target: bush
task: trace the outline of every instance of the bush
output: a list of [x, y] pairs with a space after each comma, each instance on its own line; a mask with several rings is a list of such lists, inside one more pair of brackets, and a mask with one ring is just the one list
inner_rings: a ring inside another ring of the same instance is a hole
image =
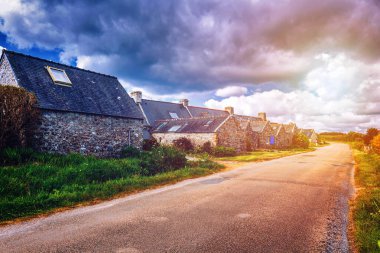
[[143, 143], [143, 150], [146, 151], [150, 151], [154, 148], [155, 148], [159, 146], [159, 144], [155, 138], [152, 138], [148, 140], [144, 140]]
[[363, 138], [364, 144], [368, 146], [371, 142], [373, 138], [379, 134], [379, 130], [375, 128], [369, 128], [366, 133]]
[[213, 155], [217, 157], [218, 157], [235, 156], [237, 153], [235, 149], [230, 147], [218, 146], [213, 149]]
[[211, 154], [213, 150], [212, 145], [210, 141], [208, 141], [204, 143], [201, 148], [201, 151], [205, 153]]
[[26, 147], [31, 145], [33, 135], [37, 128], [40, 120], [40, 111], [36, 108], [37, 100], [34, 94], [27, 92], [25, 89], [12, 86], [8, 86], [0, 85], [0, 150], [6, 147]]
[[371, 144], [374, 151], [376, 153], [380, 155], [380, 134], [377, 135], [372, 139]]
[[293, 136], [293, 146], [297, 148], [308, 148], [310, 143], [309, 144], [309, 140], [306, 135], [302, 134], [303, 133], [298, 133]]
[[141, 155], [141, 151], [135, 147], [131, 146], [127, 146], [122, 149], [122, 157], [129, 158], [135, 157], [139, 157]]
[[6, 148], [0, 151], [0, 166], [13, 165], [18, 165], [33, 160], [35, 154], [33, 150], [29, 148], [18, 149], [16, 148]]
[[193, 145], [189, 139], [184, 137], [182, 137], [173, 141], [173, 146], [178, 149], [184, 152], [190, 152], [194, 150], [194, 146]]
[[153, 175], [164, 172], [171, 171], [185, 167], [187, 161], [185, 153], [173, 147], [167, 146], [158, 146], [160, 147], [153, 148], [152, 151], [145, 152], [141, 160], [141, 166], [143, 169], [143, 174], [148, 175]]
[[350, 145], [352, 149], [356, 149], [362, 151], [363, 151], [364, 147], [364, 143], [362, 142], [351, 142]]

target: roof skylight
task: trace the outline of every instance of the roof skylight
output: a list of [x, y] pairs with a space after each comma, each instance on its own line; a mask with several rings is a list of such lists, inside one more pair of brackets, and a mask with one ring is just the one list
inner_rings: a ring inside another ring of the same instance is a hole
[[72, 84], [65, 71], [61, 69], [54, 68], [49, 66], [46, 67], [48, 71], [50, 76], [55, 83], [67, 86], [71, 86]]
[[171, 117], [171, 118], [176, 119], [178, 119], [179, 118], [177, 114], [178, 113], [169, 112], [169, 113]]

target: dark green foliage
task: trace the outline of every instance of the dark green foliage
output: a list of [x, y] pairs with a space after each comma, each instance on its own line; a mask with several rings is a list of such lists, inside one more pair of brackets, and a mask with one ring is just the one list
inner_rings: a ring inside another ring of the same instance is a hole
[[303, 133], [298, 133], [293, 136], [293, 146], [296, 148], [308, 148], [310, 143], [309, 144], [309, 140], [306, 135], [302, 134]]
[[159, 146], [159, 144], [156, 139], [152, 137], [152, 138], [148, 140], [144, 140], [143, 143], [143, 150], [146, 151], [150, 151], [154, 148], [155, 148]]
[[201, 148], [201, 151], [205, 153], [211, 154], [213, 150], [213, 149], [212, 145], [210, 141], [208, 141], [204, 143]]
[[26, 147], [31, 145], [33, 136], [37, 128], [40, 121], [40, 111], [36, 108], [37, 100], [34, 94], [27, 92], [25, 89], [12, 86], [0, 85], [0, 150], [7, 147]]
[[139, 157], [141, 155], [141, 151], [135, 147], [131, 146], [127, 146], [123, 148], [122, 153], [122, 157], [127, 158], [135, 157]]
[[183, 151], [184, 152], [190, 152], [194, 150], [194, 146], [188, 138], [182, 137], [173, 141], [173, 146], [178, 149]]
[[362, 142], [363, 140], [364, 135], [363, 134], [351, 131], [346, 135], [346, 140], [349, 142]]
[[218, 146], [217, 146], [213, 148], [213, 155], [217, 157], [218, 157], [235, 156], [237, 153], [235, 149], [230, 147]]
[[172, 171], [184, 167], [186, 164], [186, 155], [182, 152], [173, 147], [167, 146], [161, 146], [154, 148], [150, 151], [144, 153], [141, 162], [141, 167], [143, 168], [144, 174], [149, 175], [153, 175], [167, 171]]

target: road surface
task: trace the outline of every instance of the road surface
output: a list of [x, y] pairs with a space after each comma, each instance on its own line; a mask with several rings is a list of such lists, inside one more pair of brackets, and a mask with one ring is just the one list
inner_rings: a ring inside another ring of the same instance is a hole
[[189, 180], [170, 186], [137, 194], [91, 206], [79, 208], [18, 224], [0, 227], [0, 252], [7, 252], [344, 252], [348, 252], [347, 229], [348, 202], [352, 189], [352, 179], [353, 167], [351, 153], [346, 144], [334, 144], [311, 152], [260, 163], [250, 163], [238, 169], [198, 179]]

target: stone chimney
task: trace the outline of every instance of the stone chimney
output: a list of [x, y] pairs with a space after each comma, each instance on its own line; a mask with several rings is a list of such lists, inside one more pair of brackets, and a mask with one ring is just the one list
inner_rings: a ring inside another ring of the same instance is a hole
[[134, 99], [135, 103], [139, 104], [140, 103], [142, 102], [142, 92], [140, 91], [132, 91], [134, 92], [130, 92], [132, 93], [130, 94], [133, 99]]
[[258, 112], [258, 117], [262, 119], [263, 121], [267, 121], [266, 114], [265, 112], [260, 112], [259, 114]]
[[181, 99], [180, 102], [184, 107], [187, 107], [189, 104], [189, 100], [187, 99]]
[[229, 114], [233, 115], [234, 113], [234, 107], [228, 106], [229, 107], [225, 107], [225, 112], [226, 110]]

